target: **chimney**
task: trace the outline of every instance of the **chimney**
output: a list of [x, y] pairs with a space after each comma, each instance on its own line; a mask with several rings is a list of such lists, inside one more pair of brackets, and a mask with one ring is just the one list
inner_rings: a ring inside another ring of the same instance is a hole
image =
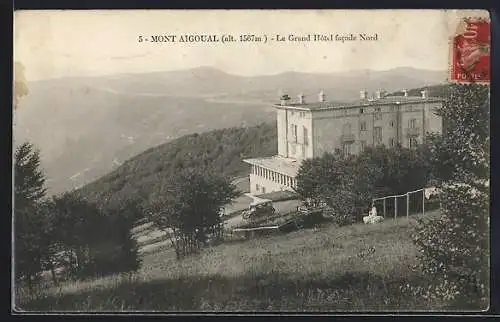
[[281, 101], [280, 105], [281, 104], [283, 106], [289, 105], [288, 104], [288, 103], [290, 99], [290, 98], [287, 94], [283, 94], [285, 95], [282, 95], [280, 99]]
[[322, 91], [320, 91], [319, 95], [318, 93], [318, 98], [319, 102], [325, 102], [325, 93]]
[[361, 90], [360, 93], [360, 99], [364, 100], [367, 99], [367, 91], [363, 90]]
[[303, 94], [302, 93], [298, 95], [299, 103], [299, 104], [303, 105], [301, 104], [305, 104], [305, 99]]
[[406, 89], [404, 89], [402, 90], [404, 97], [408, 97], [408, 90]]
[[375, 99], [381, 99], [381, 91], [379, 90], [380, 91], [376, 91], [375, 94]]
[[421, 93], [422, 98], [425, 99], [427, 98], [427, 90], [422, 90]]

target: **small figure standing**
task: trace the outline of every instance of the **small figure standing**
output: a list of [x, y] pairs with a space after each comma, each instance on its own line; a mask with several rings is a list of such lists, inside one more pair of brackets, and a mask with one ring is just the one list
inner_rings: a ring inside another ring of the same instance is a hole
[[377, 210], [375, 206], [376, 205], [372, 205], [372, 209], [371, 210], [370, 215], [374, 217], [375, 216], [377, 216]]

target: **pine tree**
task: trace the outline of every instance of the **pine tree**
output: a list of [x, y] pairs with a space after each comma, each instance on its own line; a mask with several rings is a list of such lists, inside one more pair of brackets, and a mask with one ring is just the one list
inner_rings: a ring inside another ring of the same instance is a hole
[[34, 149], [33, 145], [29, 143], [24, 143], [17, 148], [14, 155], [14, 242], [15, 274], [18, 281], [24, 279], [27, 283], [31, 291], [33, 278], [37, 276], [42, 269], [43, 260], [47, 257], [48, 247], [48, 231], [50, 223], [45, 215], [44, 208], [42, 202], [46, 192], [44, 175], [40, 167], [40, 158], [39, 151]]
[[41, 201], [46, 194], [45, 181], [45, 177], [41, 169], [40, 153], [34, 147], [31, 143], [25, 142], [17, 148], [15, 153], [14, 176], [15, 204], [20, 207], [27, 207]]

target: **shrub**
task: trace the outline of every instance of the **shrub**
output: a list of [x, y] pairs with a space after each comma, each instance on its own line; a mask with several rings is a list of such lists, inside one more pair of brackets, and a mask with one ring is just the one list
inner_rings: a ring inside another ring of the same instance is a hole
[[[487, 296], [489, 267], [488, 262], [488, 226], [487, 221], [489, 214], [489, 197], [486, 193], [473, 190], [471, 186], [461, 186], [451, 185], [443, 188], [441, 196], [442, 214], [440, 218], [430, 220], [420, 219], [414, 235], [414, 241], [420, 250], [419, 258], [420, 262], [419, 266], [426, 275], [431, 276], [436, 280], [436, 284], [431, 287], [433, 291], [430, 296], [441, 296], [446, 299], [459, 301], [464, 304], [472, 306], [477, 305], [484, 306]], [[443, 292], [445, 288], [457, 290], [452, 292]]]

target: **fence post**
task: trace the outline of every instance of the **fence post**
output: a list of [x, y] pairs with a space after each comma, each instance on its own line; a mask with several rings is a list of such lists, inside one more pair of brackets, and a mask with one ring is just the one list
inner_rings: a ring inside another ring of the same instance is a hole
[[394, 197], [394, 203], [395, 207], [394, 210], [395, 208], [394, 213], [394, 219], [398, 218], [397, 217], [397, 196]]
[[407, 219], [409, 216], [409, 206], [410, 206], [409, 202], [409, 198], [410, 194], [408, 192], [406, 195], [407, 199], [406, 197], [407, 201], [406, 199], [407, 203]]
[[385, 219], [386, 215], [386, 198], [383, 198], [383, 216]]
[[425, 213], [425, 189], [422, 189], [423, 196], [422, 199], [422, 215], [426, 214]]

